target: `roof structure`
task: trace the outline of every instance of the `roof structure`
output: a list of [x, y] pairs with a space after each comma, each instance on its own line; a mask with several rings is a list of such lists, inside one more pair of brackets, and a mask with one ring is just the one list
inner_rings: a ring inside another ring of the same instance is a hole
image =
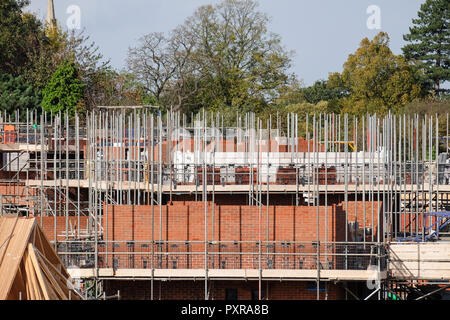
[[80, 300], [84, 298], [73, 288], [71, 278], [60, 259], [46, 237], [34, 218], [0, 217], [0, 300]]

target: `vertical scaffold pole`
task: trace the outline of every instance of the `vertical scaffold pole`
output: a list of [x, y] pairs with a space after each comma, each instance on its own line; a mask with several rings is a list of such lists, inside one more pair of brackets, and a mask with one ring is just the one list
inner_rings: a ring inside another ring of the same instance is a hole
[[203, 159], [204, 163], [203, 170], [203, 189], [204, 211], [204, 231], [205, 243], [204, 247], [205, 253], [204, 251], [205, 267], [205, 281], [204, 285], [205, 295], [205, 300], [208, 300], [208, 237], [207, 232], [208, 230], [207, 225], [208, 221], [207, 216], [208, 212], [207, 195], [207, 141], [206, 118], [205, 109], [203, 109]]

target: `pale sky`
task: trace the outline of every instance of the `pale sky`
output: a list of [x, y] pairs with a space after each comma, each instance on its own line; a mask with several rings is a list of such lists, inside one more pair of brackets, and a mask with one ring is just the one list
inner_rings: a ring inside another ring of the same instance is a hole
[[[390, 47], [395, 54], [401, 54], [401, 47], [405, 45], [403, 34], [407, 33], [421, 5], [426, 0], [259, 0], [260, 11], [267, 13], [271, 19], [269, 30], [280, 35], [285, 49], [294, 51], [292, 72], [307, 85], [313, 84], [316, 80], [327, 79], [330, 72], [341, 72], [348, 55], [356, 50], [364, 37], [373, 38], [380, 30], [389, 33], [391, 41]], [[56, 16], [62, 26], [67, 27], [67, 21], [71, 15], [67, 10], [72, 5], [79, 6], [81, 14], [81, 27], [100, 48], [103, 55], [111, 60], [112, 66], [121, 70], [125, 65], [128, 48], [137, 44], [137, 39], [150, 32], [168, 32], [192, 15], [196, 8], [202, 5], [219, 3], [219, 0], [54, 0]], [[379, 6], [381, 15], [381, 29], [370, 30], [367, 26], [367, 21], [371, 15], [367, 13], [367, 8], [372, 5]], [[47, 7], [47, 0], [32, 0], [27, 10], [45, 19]]]

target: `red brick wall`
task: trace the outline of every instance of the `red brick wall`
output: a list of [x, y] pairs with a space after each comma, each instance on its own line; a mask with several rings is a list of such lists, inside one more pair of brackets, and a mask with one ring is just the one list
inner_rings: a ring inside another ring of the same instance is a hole
[[3, 196], [20, 196], [18, 197], [7, 197], [2, 201], [6, 204], [11, 203], [22, 205], [27, 205], [28, 201], [25, 200], [28, 195], [31, 197], [36, 193], [35, 189], [28, 189], [24, 185], [24, 183], [14, 183], [0, 182], [0, 194]]
[[[216, 205], [225, 206], [231, 205], [233, 206], [248, 205], [249, 201], [248, 194], [233, 194], [232, 196], [225, 194], [216, 194], [214, 197], [214, 202]], [[281, 194], [270, 194], [269, 199], [271, 205], [276, 206], [294, 206], [296, 203], [296, 196], [291, 194], [287, 195]], [[178, 195], [172, 194], [172, 202], [175, 203], [177, 202], [182, 204], [184, 201], [191, 202], [195, 202], [195, 195]], [[304, 203], [303, 197], [299, 194], [299, 205], [303, 205]], [[263, 191], [262, 202], [266, 206], [266, 195]], [[202, 203], [202, 197], [200, 194], [197, 199]], [[212, 201], [212, 197], [213, 196], [209, 195], [207, 200]], [[334, 201], [329, 200], [329, 204]], [[328, 197], [331, 199], [331, 196]]]
[[[317, 228], [317, 206], [269, 206], [268, 217], [266, 207], [262, 208], [260, 217], [259, 207], [251, 206], [215, 206], [213, 222], [213, 206], [209, 201], [207, 209], [208, 229], [208, 240], [220, 241], [219, 245], [212, 243], [208, 245], [208, 253], [215, 252], [214, 256], [210, 254], [208, 263], [210, 268], [253, 269], [258, 268], [258, 256], [253, 254], [259, 251], [258, 241], [277, 241], [276, 245], [272, 244], [267, 247], [263, 242], [263, 253], [270, 253], [264, 256], [262, 268], [294, 269], [299, 268], [316, 268], [316, 258], [305, 254], [315, 252], [315, 247], [311, 242], [317, 241], [317, 230], [321, 242], [345, 241], [345, 213], [343, 204], [333, 204], [326, 207], [319, 207], [319, 228]], [[107, 206], [107, 214], [103, 223], [105, 230], [104, 239], [116, 242], [114, 247], [110, 244], [107, 250], [112, 253], [106, 262], [119, 268], [150, 268], [152, 257], [155, 268], [171, 268], [204, 268], [204, 260], [205, 210], [203, 202], [190, 202], [186, 201], [168, 206], [161, 206], [161, 238], [160, 234], [160, 217], [159, 206], [154, 206], [154, 215], [153, 240], [171, 241], [171, 244], [155, 245], [152, 254], [152, 249], [149, 243], [152, 239], [152, 225], [151, 206]], [[321, 255], [321, 262], [327, 264], [332, 263], [334, 268], [340, 263], [338, 257]], [[362, 219], [362, 207], [357, 205], [358, 221]], [[332, 253], [339, 248], [326, 248], [328, 253]], [[127, 254], [130, 252], [139, 252], [139, 255]], [[349, 221], [355, 218], [349, 214]], [[349, 211], [355, 208], [349, 205]], [[324, 253], [326, 245], [321, 247]], [[353, 240], [349, 234], [348, 241]], [[157, 252], [171, 253], [166, 255]], [[375, 227], [378, 219], [374, 219]], [[134, 244], [125, 243], [138, 241]]]
[[[212, 202], [208, 202], [207, 212], [208, 226], [208, 239], [213, 241], [213, 221], [214, 223], [214, 240], [223, 241], [259, 241], [259, 230], [264, 241], [317, 241], [317, 206], [269, 206], [268, 217], [269, 223], [267, 227], [267, 206], [261, 208], [261, 231], [259, 227], [259, 207], [255, 206], [221, 205], [214, 205], [214, 222]], [[204, 230], [205, 210], [203, 202], [183, 201], [161, 206], [161, 240], [178, 241], [204, 241]], [[151, 227], [152, 223], [151, 206], [143, 206], [125, 205], [117, 206], [109, 205], [106, 209], [103, 223], [107, 230], [107, 240], [124, 241], [150, 241], [152, 232]], [[319, 207], [319, 241], [337, 241], [345, 241], [345, 203], [338, 203]], [[154, 224], [154, 239], [159, 241], [160, 207], [155, 205], [153, 218]], [[372, 226], [371, 202], [366, 202], [365, 227]], [[359, 202], [356, 206], [357, 218], [361, 228], [364, 224], [363, 204]], [[348, 221], [355, 221], [355, 202], [348, 202]], [[379, 212], [375, 201], [373, 221], [376, 230]], [[267, 239], [267, 231], [269, 231], [269, 239]]]
[[[408, 233], [410, 232], [416, 235], [416, 229], [420, 234], [425, 223], [426, 227], [430, 227], [430, 223], [429, 218], [424, 219], [425, 215], [420, 212], [418, 213], [406, 213], [403, 215], [398, 215], [397, 217], [393, 217], [393, 221], [391, 223], [397, 226], [397, 230], [398, 232], [397, 237], [404, 237], [404, 232]], [[435, 224], [437, 220], [436, 217], [431, 217], [431, 225]], [[436, 226], [432, 228], [436, 231]]]
[[[154, 281], [153, 299], [157, 300], [204, 300], [204, 281], [200, 280], [198, 281]], [[303, 282], [299, 281], [295, 282], [284, 281], [280, 282], [270, 282], [262, 281], [262, 289], [264, 296], [270, 300], [317, 300], [316, 291], [307, 290], [307, 282]], [[134, 281], [112, 280], [104, 282], [105, 291], [107, 295], [115, 295], [119, 289], [122, 300], [147, 300], [151, 299], [151, 281]], [[210, 281], [210, 300], [226, 300], [225, 289], [237, 289], [238, 295], [238, 300], [252, 300], [252, 292], [258, 291], [258, 282], [254, 281]], [[325, 283], [325, 291], [320, 291], [320, 300], [338, 300], [344, 299], [344, 293], [342, 288], [332, 283]]]
[[[369, 227], [373, 229], [373, 238], [375, 242], [377, 239], [377, 234], [382, 231], [382, 220], [383, 202], [371, 201], [365, 201], [365, 204], [361, 201], [356, 202], [352, 201], [348, 201], [348, 221], [355, 221], [355, 206], [356, 208], [357, 221], [360, 228]], [[347, 206], [345, 202], [341, 202], [338, 207], [338, 208], [344, 212], [346, 211]], [[366, 241], [372, 241], [371, 235], [366, 234]], [[380, 230], [378, 230], [378, 222], [380, 216]]]
[[[55, 237], [54, 230], [55, 217], [42, 217], [42, 226], [40, 217], [36, 217], [37, 222], [42, 228], [48, 240], [53, 241]], [[87, 225], [88, 217], [82, 216], [80, 218], [80, 227], [78, 227], [78, 217], [74, 216], [70, 216], [72, 217], [68, 217], [69, 223], [69, 232], [73, 231], [75, 235], [78, 229], [82, 230], [86, 229]], [[56, 230], [57, 240], [66, 240], [66, 237], [64, 236], [66, 228], [66, 217], [58, 216], [56, 219]]]

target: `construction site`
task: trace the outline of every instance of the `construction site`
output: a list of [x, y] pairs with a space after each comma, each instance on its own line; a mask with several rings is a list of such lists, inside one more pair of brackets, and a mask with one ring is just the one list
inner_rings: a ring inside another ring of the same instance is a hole
[[[263, 121], [252, 114], [237, 114], [232, 121], [217, 113], [184, 114], [140, 106], [134, 107], [100, 107], [84, 115], [44, 114], [35, 113], [0, 115], [0, 271], [11, 249], [11, 235], [4, 231], [11, 220], [33, 223], [40, 239], [58, 254], [53, 260], [68, 272], [63, 276], [72, 282], [73, 288], [60, 294], [59, 298], [149, 300], [373, 300], [450, 299], [450, 180], [449, 115], [368, 115], [364, 117], [331, 114], [274, 116]], [[15, 269], [8, 282], [0, 283], [10, 299], [33, 298], [13, 280]]]

